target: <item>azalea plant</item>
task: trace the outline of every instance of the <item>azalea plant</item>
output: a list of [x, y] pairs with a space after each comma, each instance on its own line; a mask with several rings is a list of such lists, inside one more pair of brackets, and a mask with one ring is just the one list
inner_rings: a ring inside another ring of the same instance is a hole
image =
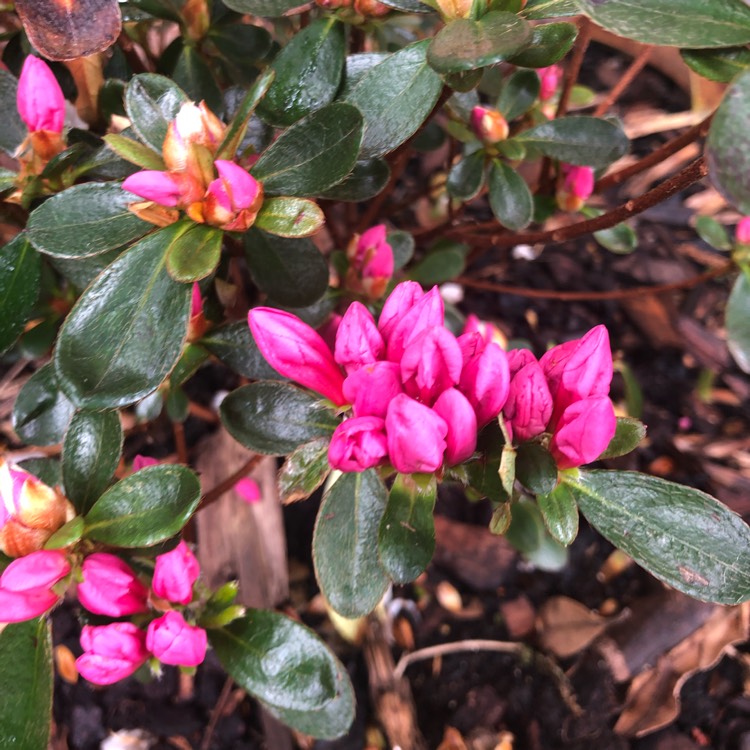
[[[330, 739], [347, 733], [354, 715], [354, 694], [345, 668], [315, 633], [284, 614], [240, 607], [235, 583], [210, 590], [182, 530], [205, 505], [194, 468], [133, 455], [122, 420], [185, 422], [189, 406], [185, 385], [211, 361], [244, 379], [218, 407], [222, 428], [254, 453], [285, 457], [277, 482], [284, 501], [300, 500], [323, 488], [313, 542], [316, 579], [330, 610], [346, 618], [364, 617], [376, 608], [392, 584], [412, 582], [429, 566], [435, 546], [434, 511], [439, 484], [461, 486], [468, 502], [486, 498], [494, 508], [490, 526], [539, 566], [561, 566], [578, 532], [579, 516], [666, 584], [699, 599], [730, 604], [750, 599], [750, 530], [740, 518], [704, 492], [636, 472], [587, 467], [634, 451], [647, 431], [637, 419], [616, 414], [610, 395], [613, 365], [609, 334], [602, 324], [541, 351], [509, 346], [498, 326], [460, 311], [443, 285], [492, 248], [565, 240], [592, 232], [603, 248], [632, 250], [638, 238], [626, 220], [707, 175], [742, 214], [750, 214], [750, 7], [741, 0], [383, 0], [322, 0], [299, 7], [297, 0], [133, 0], [122, 4], [123, 30], [116, 44], [117, 8], [97, 34], [48, 35], [21, 3], [21, 22], [9, 28], [0, 77], [0, 146], [7, 155], [0, 179], [5, 220], [13, 235], [0, 251], [0, 349], [8, 363], [26, 358], [40, 362], [14, 402], [14, 428], [21, 445], [49, 447], [45, 458], [0, 461], [0, 688], [0, 743], [42, 750], [48, 742], [52, 668], [49, 613], [67, 596], [81, 616], [78, 674], [98, 686], [136, 674], [158, 676], [162, 664], [193, 671], [212, 648], [230, 676], [281, 720], [302, 733]], [[630, 166], [611, 166], [628, 152], [628, 140], [616, 117], [567, 113], [574, 103], [585, 111], [591, 93], [576, 83], [592, 23], [640, 42], [680, 47], [686, 64], [701, 75], [731, 84], [709, 127], [708, 120]], [[729, 345], [740, 368], [750, 372], [750, 216], [739, 221], [734, 239], [717, 223], [702, 223], [701, 234], [732, 255], [725, 272], [739, 271], [725, 310]], [[707, 154], [644, 195], [606, 212], [589, 204], [595, 195], [670, 155], [708, 131]], [[442, 148], [447, 155], [438, 193], [413, 188], [408, 169], [412, 154]], [[416, 233], [397, 221], [403, 196], [429, 200], [432, 225]], [[150, 33], [166, 20], [179, 33], [156, 50]], [[96, 52], [83, 66], [45, 63]], [[238, 490], [253, 500], [259, 488], [240, 476]], [[78, 89], [78, 116], [68, 98], [73, 82]]]

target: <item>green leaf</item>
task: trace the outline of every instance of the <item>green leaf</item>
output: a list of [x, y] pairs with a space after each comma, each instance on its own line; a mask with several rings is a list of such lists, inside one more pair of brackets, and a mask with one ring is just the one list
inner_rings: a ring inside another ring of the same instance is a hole
[[413, 257], [415, 246], [415, 242], [413, 237], [409, 232], [398, 230], [389, 232], [386, 236], [386, 241], [391, 247], [394, 260], [394, 270], [403, 268]]
[[433, 513], [436, 499], [436, 480], [434, 475], [408, 475], [398, 474], [390, 491], [385, 511], [381, 519], [378, 538], [378, 551], [382, 566], [396, 583], [406, 583], [414, 580], [424, 571], [431, 560], [435, 549], [435, 533]]
[[249, 14], [257, 16], [278, 17], [285, 15], [290, 10], [299, 7], [299, 0], [229, 0], [223, 4], [229, 8], [243, 14]]
[[392, 151], [411, 137], [428, 117], [439, 97], [442, 87], [442, 79], [427, 65], [426, 54], [429, 41], [425, 40], [407, 46], [366, 70], [346, 92], [343, 98], [363, 112], [365, 130], [360, 158], [370, 158], [380, 156]]
[[274, 195], [314, 196], [344, 179], [354, 167], [361, 144], [363, 123], [361, 114], [355, 107], [343, 102], [337, 102], [326, 106], [292, 125], [264, 152], [252, 170], [254, 176], [261, 181], [267, 194]]
[[721, 104], [717, 110], [712, 121], [706, 145], [706, 156], [713, 185], [744, 214], [750, 214], [750, 133], [744, 125], [750, 117], [750, 69], [740, 74], [727, 90]]
[[455, 243], [448, 243], [448, 245], [438, 247], [425, 256], [421, 261], [413, 266], [409, 273], [409, 277], [426, 287], [430, 287], [456, 278], [465, 269], [467, 245]]
[[52, 644], [50, 629], [45, 617], [24, 622], [8, 624], [0, 634], [0, 695], [4, 696], [0, 704], [0, 748], [27, 750], [47, 750], [52, 716], [53, 681]]
[[376, 471], [371, 469], [364, 472], [342, 473], [325, 492], [317, 517], [313, 539], [313, 555], [316, 577], [324, 596], [333, 609], [344, 617], [353, 618], [367, 615], [377, 606], [391, 582], [378, 560], [378, 530], [386, 505], [387, 491]]
[[564, 546], [569, 546], [575, 539], [578, 533], [579, 522], [577, 505], [574, 496], [567, 485], [560, 483], [548, 494], [541, 494], [537, 496], [537, 502], [546, 526], [553, 538]]
[[173, 80], [185, 93], [189, 99], [197, 102], [204, 101], [210, 110], [219, 114], [223, 108], [223, 98], [220, 90], [209, 67], [199, 54], [194, 46], [190, 44], [186, 44], [181, 51], [171, 75]]
[[453, 165], [448, 175], [446, 187], [450, 195], [464, 201], [470, 200], [478, 195], [484, 185], [485, 171], [485, 152], [482, 148], [461, 159], [460, 161]]
[[162, 171], [166, 169], [165, 165], [161, 156], [148, 147], [137, 141], [119, 134], [107, 134], [103, 137], [110, 149], [123, 159], [144, 169]]
[[481, 68], [504, 61], [522, 51], [531, 40], [532, 34], [531, 27], [526, 21], [515, 14], [502, 11], [491, 11], [478, 20], [460, 19], [450, 22], [439, 31], [430, 44], [427, 54], [427, 59], [431, 67], [439, 73], [454, 73]]
[[580, 10], [602, 27], [620, 36], [655, 45], [699, 48], [720, 47], [750, 43], [750, 8], [735, 0], [622, 0], [577, 0]]
[[387, 184], [391, 173], [387, 161], [380, 159], [371, 159], [357, 162], [352, 171], [343, 181], [320, 193], [319, 197], [331, 200], [350, 202], [359, 202], [371, 199], [383, 190]]
[[310, 200], [302, 198], [284, 197], [277, 197], [265, 200], [262, 207], [257, 216], [255, 226], [272, 234], [284, 237], [293, 238], [306, 237], [318, 231], [325, 221], [324, 214], [317, 204]]
[[503, 162], [495, 159], [490, 169], [488, 182], [490, 207], [494, 215], [501, 224], [511, 230], [517, 231], [527, 226], [533, 218], [534, 205], [531, 193], [524, 179], [513, 169]]
[[525, 144], [535, 147], [543, 154], [572, 164], [599, 167], [606, 166], [625, 154], [628, 149], [628, 139], [620, 126], [606, 120], [592, 117], [570, 116], [546, 122], [519, 133], [515, 138]]
[[638, 238], [636, 233], [627, 223], [621, 223], [609, 228], [595, 232], [594, 231], [593, 235], [597, 242], [611, 252], [624, 255], [629, 254], [636, 250], [638, 246]]
[[125, 108], [134, 130], [144, 142], [158, 153], [161, 153], [163, 144], [169, 123], [175, 118], [182, 104], [190, 100], [186, 94], [168, 78], [157, 74], [143, 73], [133, 77], [127, 86], [125, 98]]
[[81, 258], [95, 256], [134, 241], [153, 229], [153, 225], [140, 219], [128, 210], [128, 204], [141, 199], [122, 189], [119, 184], [88, 183], [74, 186], [51, 197], [31, 213], [27, 227], [29, 240], [41, 252], [55, 257], [68, 258]]
[[520, 14], [529, 19], [536, 20], [550, 18], [565, 17], [578, 15], [579, 11], [575, 0], [530, 0]]
[[74, 406], [62, 392], [59, 387], [52, 364], [47, 364], [41, 368], [24, 384], [14, 404], [13, 419], [13, 428], [20, 438], [28, 444], [44, 446], [53, 445], [62, 441], [69, 422], [75, 410]]
[[319, 438], [300, 446], [290, 454], [278, 474], [278, 482], [279, 492], [282, 502], [286, 504], [307, 498], [324, 482], [331, 470], [328, 460], [328, 447], [330, 442], [328, 438]]
[[695, 227], [697, 234], [708, 244], [717, 249], [724, 251], [731, 251], [733, 244], [725, 227], [713, 218], [709, 216], [699, 216], [696, 220]]
[[285, 455], [291, 453], [299, 446], [319, 437], [330, 437], [339, 422], [334, 413], [322, 404], [319, 398], [289, 384], [270, 381], [262, 381], [238, 388], [228, 395], [221, 404], [220, 413], [222, 422], [232, 436], [244, 446], [258, 453], [274, 455]]
[[557, 484], [558, 474], [556, 462], [550, 453], [542, 446], [537, 443], [524, 443], [517, 448], [516, 469], [516, 478], [526, 487], [537, 495], [552, 493]]
[[382, 3], [389, 7], [406, 12], [425, 13], [429, 13], [434, 12], [433, 8], [428, 5], [423, 3], [418, 0], [388, 0]]
[[167, 250], [166, 257], [166, 268], [171, 278], [178, 282], [189, 283], [198, 281], [210, 275], [216, 268], [220, 259], [223, 237], [223, 232], [218, 228], [192, 222], [185, 222], [183, 231], [175, 235]]
[[616, 432], [605, 451], [600, 455], [598, 460], [603, 459], [613, 458], [625, 455], [635, 450], [646, 435], [646, 426], [637, 419], [626, 417], [618, 417], [617, 420]]
[[750, 271], [743, 270], [736, 279], [728, 300], [726, 311], [727, 342], [730, 352], [740, 368], [746, 373], [750, 373]]
[[558, 571], [564, 567], [567, 561], [566, 549], [547, 532], [541, 511], [535, 503], [527, 501], [520, 501], [511, 506], [512, 517], [511, 522], [505, 533], [506, 539], [517, 549], [536, 567], [542, 570], [553, 572]]
[[41, 259], [29, 242], [26, 234], [21, 233], [0, 249], [0, 353], [8, 349], [22, 332], [31, 315], [39, 295], [41, 272]]
[[0, 69], [0, 104], [4, 116], [0, 120], [0, 148], [10, 155], [14, 154], [27, 135], [27, 128], [21, 119], [17, 109], [17, 92], [18, 80], [7, 70]]
[[197, 507], [200, 499], [200, 484], [196, 475], [184, 466], [163, 464], [145, 468], [120, 481], [99, 498], [85, 517], [86, 526], [85, 537], [113, 546], [130, 548], [153, 545], [175, 535], [181, 530]]
[[61, 462], [55, 458], [32, 458], [19, 462], [19, 466], [36, 477], [49, 486], [62, 486], [62, 475]]
[[275, 58], [271, 66], [276, 76], [258, 110], [262, 119], [275, 127], [286, 126], [332, 102], [340, 83], [345, 59], [345, 25], [332, 16], [317, 19], [297, 33]]
[[685, 63], [694, 71], [707, 79], [723, 83], [728, 83], [737, 75], [750, 67], [750, 50], [740, 46], [721, 49], [682, 49], [680, 53]]
[[43, 548], [47, 550], [62, 549], [71, 546], [76, 543], [82, 538], [85, 527], [84, 519], [80, 516], [76, 516], [58, 529], [45, 543]]
[[107, 488], [120, 460], [123, 442], [123, 434], [118, 411], [104, 412], [81, 411], [73, 416], [65, 435], [62, 456], [62, 468], [65, 492], [79, 513], [85, 514]]
[[725, 604], [735, 604], [750, 599], [750, 529], [739, 516], [706, 493], [658, 478], [633, 472], [592, 471], [580, 473], [578, 480], [568, 475], [563, 479], [571, 489], [582, 513], [594, 528], [656, 577], [680, 591], [697, 599]]
[[540, 82], [538, 75], [533, 70], [517, 70], [505, 81], [497, 103], [498, 110], [510, 121], [520, 117], [530, 110], [539, 96]]
[[243, 238], [244, 249], [251, 275], [255, 283], [274, 300], [282, 305], [290, 307], [303, 307], [314, 303], [324, 295], [328, 287], [329, 275], [327, 263], [312, 241], [304, 239], [289, 239], [269, 235], [256, 229], [251, 229]]
[[544, 68], [559, 62], [571, 49], [578, 33], [578, 29], [575, 24], [562, 22], [534, 26], [531, 41], [528, 47], [519, 54], [512, 57], [509, 62], [518, 66], [532, 68]]
[[183, 350], [177, 363], [171, 373], [169, 378], [171, 387], [175, 387], [182, 386], [189, 378], [193, 376], [209, 356], [209, 352], [201, 346], [195, 343], [188, 343]]
[[282, 376], [269, 365], [259, 350], [246, 321], [239, 321], [213, 329], [203, 338], [198, 342], [238, 374], [253, 380], [272, 379], [282, 379]]
[[182, 225], [172, 225], [146, 237], [117, 259], [82, 295], [68, 316], [61, 330], [55, 352], [55, 368], [61, 387], [78, 406], [99, 409], [113, 408], [134, 403], [156, 389], [162, 383], [179, 359], [186, 333], [190, 308], [191, 286], [172, 281], [166, 271], [165, 254], [175, 235], [185, 230]]

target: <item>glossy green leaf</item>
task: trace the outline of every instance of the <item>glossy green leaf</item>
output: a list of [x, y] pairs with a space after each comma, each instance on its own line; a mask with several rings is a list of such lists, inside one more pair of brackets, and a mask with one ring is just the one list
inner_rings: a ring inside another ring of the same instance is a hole
[[461, 200], [467, 201], [477, 196], [484, 184], [485, 172], [485, 160], [486, 154], [482, 148], [464, 157], [453, 165], [448, 175], [446, 187], [450, 195]]
[[169, 379], [171, 387], [181, 386], [191, 377], [195, 374], [200, 367], [210, 355], [208, 351], [197, 343], [188, 343], [183, 350], [180, 358], [171, 373]]
[[330, 442], [328, 438], [319, 438], [300, 446], [290, 454], [278, 474], [278, 483], [279, 492], [282, 502], [286, 504], [307, 498], [324, 482], [331, 470], [328, 460], [328, 447]]
[[635, 450], [646, 435], [646, 426], [637, 419], [626, 417], [618, 417], [617, 420], [616, 432], [606, 449], [598, 459], [614, 458], [625, 455]]
[[691, 69], [700, 75], [710, 80], [724, 83], [728, 83], [737, 75], [750, 67], [750, 50], [742, 46], [719, 49], [684, 49], [680, 51], [682, 58]]
[[246, 321], [243, 320], [225, 325], [211, 330], [199, 343], [217, 357], [234, 371], [243, 376], [254, 380], [271, 379], [282, 379], [281, 375], [276, 372], [267, 362], [259, 350]]
[[145, 468], [121, 480], [100, 497], [85, 517], [87, 537], [112, 546], [132, 548], [150, 546], [169, 538], [181, 530], [197, 507], [200, 499], [200, 484], [196, 475], [184, 466], [163, 464]]
[[357, 162], [352, 171], [343, 181], [320, 193], [319, 197], [331, 200], [350, 202], [358, 202], [368, 200], [372, 198], [383, 190], [387, 184], [391, 173], [387, 162], [382, 159], [370, 159]]
[[544, 447], [537, 443], [525, 443], [517, 448], [516, 467], [516, 478], [527, 488], [536, 494], [548, 494], [552, 492], [557, 484], [557, 466], [553, 457]]
[[268, 31], [260, 26], [240, 22], [215, 25], [210, 28], [206, 36], [207, 41], [214, 46], [220, 56], [234, 66], [239, 66], [242, 70], [246, 67], [251, 68], [257, 63], [264, 61], [272, 50], [273, 40]]
[[103, 137], [110, 149], [123, 159], [144, 169], [162, 171], [166, 169], [162, 157], [150, 148], [137, 141], [120, 134], [107, 134]]
[[41, 368], [24, 384], [14, 404], [13, 419], [14, 430], [23, 441], [29, 444], [44, 446], [62, 442], [66, 429], [75, 410], [74, 406], [62, 392], [59, 387], [52, 364], [47, 364]]
[[746, 373], [750, 373], [750, 271], [746, 270], [740, 273], [735, 282], [728, 300], [726, 311], [727, 342], [730, 352], [740, 368]]
[[118, 411], [106, 412], [79, 411], [73, 416], [65, 435], [62, 456], [62, 468], [65, 492], [79, 513], [85, 514], [107, 488], [118, 465], [122, 451], [123, 435]]
[[220, 413], [222, 422], [232, 436], [244, 446], [258, 453], [277, 455], [288, 455], [299, 446], [319, 437], [330, 437], [339, 422], [334, 413], [322, 404], [320, 398], [310, 394], [290, 384], [270, 381], [261, 381], [237, 389], [228, 395], [221, 404]]
[[566, 549], [547, 532], [542, 514], [536, 503], [523, 500], [512, 504], [511, 509], [512, 516], [510, 524], [505, 532], [505, 536], [509, 543], [521, 552], [527, 560], [539, 569], [553, 572], [558, 571], [565, 566], [567, 559]]
[[0, 120], [0, 148], [10, 155], [13, 155], [27, 135], [27, 128], [21, 119], [17, 109], [17, 91], [18, 81], [8, 70], [0, 69], [0, 104], [4, 116]]
[[573, 16], [580, 14], [575, 0], [529, 0], [520, 14], [529, 19], [535, 20]]
[[0, 693], [3, 697], [0, 703], [0, 745], [3, 749], [34, 750], [47, 750], [49, 740], [52, 715], [53, 680], [52, 643], [50, 628], [46, 618], [39, 618], [28, 621], [9, 624], [0, 633]]
[[547, 528], [554, 539], [564, 546], [569, 546], [575, 539], [578, 533], [579, 522], [577, 505], [573, 494], [567, 485], [560, 483], [548, 494], [538, 494], [537, 503]]
[[41, 262], [38, 254], [29, 243], [26, 234], [21, 233], [0, 249], [0, 353], [8, 349], [22, 332], [26, 323], [30, 317], [39, 295], [41, 270]]
[[267, 232], [281, 237], [294, 238], [306, 237], [318, 231], [325, 221], [324, 214], [318, 205], [309, 199], [288, 197], [278, 197], [265, 200], [262, 207], [257, 216], [254, 226]]
[[143, 73], [133, 77], [127, 86], [125, 98], [125, 108], [134, 130], [144, 142], [158, 153], [162, 152], [162, 147], [169, 123], [175, 118], [182, 104], [189, 100], [186, 94], [167, 77], [151, 73]]
[[426, 53], [429, 42], [425, 40], [407, 46], [367, 69], [345, 93], [344, 98], [363, 113], [365, 130], [360, 158], [370, 158], [383, 155], [395, 149], [413, 135], [431, 113], [442, 89], [442, 80], [427, 64]]
[[298, 32], [276, 57], [271, 66], [276, 76], [258, 110], [260, 117], [270, 124], [279, 127], [288, 125], [332, 102], [340, 83], [345, 59], [345, 26], [333, 16], [327, 16], [316, 20]]
[[417, 0], [388, 0], [382, 3], [389, 7], [406, 12], [423, 13], [429, 13], [434, 12], [433, 8]]
[[449, 243], [444, 246], [436, 247], [419, 262], [410, 268], [409, 277], [426, 287], [430, 287], [436, 284], [441, 284], [457, 277], [464, 270], [466, 263], [466, 246], [458, 243]]
[[337, 102], [326, 106], [292, 125], [264, 152], [252, 170], [254, 176], [261, 181], [267, 194], [272, 195], [314, 196], [343, 180], [353, 168], [358, 157], [362, 136], [363, 121], [360, 113], [355, 107], [343, 102]]
[[47, 550], [64, 549], [78, 542], [82, 538], [85, 527], [84, 517], [76, 516], [58, 529], [45, 543], [43, 548]]
[[185, 337], [190, 308], [191, 286], [172, 281], [166, 270], [165, 254], [174, 237], [185, 229], [180, 225], [172, 225], [146, 237], [117, 259], [82, 295], [68, 316], [60, 333], [55, 352], [55, 368], [61, 387], [78, 406], [97, 409], [118, 407], [134, 403], [157, 388], [170, 372], [179, 358]]
[[182, 48], [171, 75], [172, 80], [184, 91], [188, 98], [196, 102], [204, 101], [210, 110], [219, 115], [223, 109], [223, 101], [222, 94], [210, 69], [206, 63], [193, 45], [187, 44]]
[[571, 49], [578, 33], [577, 25], [571, 23], [561, 22], [534, 26], [530, 45], [519, 54], [512, 57], [509, 61], [514, 65], [531, 68], [541, 68], [550, 66], [560, 61]]
[[153, 225], [141, 220], [128, 210], [128, 205], [141, 199], [122, 189], [119, 184], [97, 183], [89, 183], [74, 186], [51, 197], [31, 213], [27, 228], [29, 240], [41, 252], [55, 257], [68, 258], [81, 258], [95, 256], [134, 241], [153, 229]]
[[289, 239], [269, 235], [256, 229], [252, 229], [242, 238], [249, 269], [255, 283], [277, 303], [290, 307], [303, 307], [313, 303], [322, 297], [328, 288], [329, 274], [327, 263], [312, 241], [304, 239]]
[[185, 228], [183, 232], [175, 235], [167, 250], [166, 259], [166, 268], [171, 278], [178, 282], [187, 283], [198, 281], [210, 275], [216, 268], [220, 260], [223, 237], [223, 232], [218, 228], [192, 222], [185, 222]]
[[39, 479], [46, 484], [53, 487], [58, 485], [62, 487], [62, 469], [60, 460], [56, 458], [31, 458], [19, 462], [19, 466]]
[[424, 571], [432, 558], [435, 547], [434, 509], [436, 498], [436, 480], [434, 475], [408, 475], [398, 474], [389, 494], [385, 510], [381, 519], [378, 537], [378, 552], [382, 566], [396, 583], [406, 583], [414, 580]]
[[750, 529], [739, 516], [706, 493], [659, 478], [633, 472], [592, 471], [580, 473], [579, 479], [568, 475], [564, 480], [572, 491], [583, 515], [602, 535], [658, 578], [676, 589], [697, 599], [725, 604], [734, 604], [750, 599]]
[[50, 264], [81, 293], [90, 283], [122, 253], [122, 248], [115, 248], [99, 255], [82, 258], [49, 257]]
[[454, 73], [481, 68], [504, 61], [522, 51], [531, 40], [532, 33], [530, 24], [515, 14], [502, 11], [491, 11], [478, 20], [460, 19], [450, 22], [443, 27], [431, 41], [427, 54], [427, 59], [431, 67], [439, 73]]
[[568, 163], [598, 167], [606, 166], [625, 154], [628, 149], [628, 139], [620, 126], [606, 120], [592, 117], [570, 116], [546, 122], [519, 133], [516, 138], [523, 143], [537, 148], [543, 154]]
[[229, 0], [224, 4], [233, 10], [243, 14], [249, 14], [264, 17], [279, 17], [285, 14], [292, 9], [299, 7], [299, 0]]
[[540, 84], [539, 76], [533, 70], [518, 70], [509, 76], [504, 84], [497, 102], [497, 108], [509, 122], [523, 115], [530, 110], [539, 96]]
[[503, 162], [495, 160], [490, 169], [488, 182], [490, 207], [494, 215], [501, 224], [509, 229], [516, 231], [525, 227], [532, 221], [534, 208], [533, 198], [526, 182], [516, 171]]
[[733, 245], [726, 228], [712, 217], [703, 215], [696, 218], [695, 229], [699, 236], [708, 244], [717, 249], [724, 251], [730, 251]]

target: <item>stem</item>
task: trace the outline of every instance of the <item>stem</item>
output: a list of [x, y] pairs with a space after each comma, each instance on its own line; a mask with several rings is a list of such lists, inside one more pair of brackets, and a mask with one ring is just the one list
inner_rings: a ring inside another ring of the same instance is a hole
[[201, 510], [207, 507], [219, 499], [228, 491], [232, 489], [237, 482], [251, 472], [254, 467], [258, 464], [263, 457], [262, 455], [254, 455], [249, 459], [238, 469], [203, 495], [201, 499], [196, 512]]
[[631, 64], [617, 83], [611, 90], [607, 96], [602, 100], [593, 112], [593, 117], [600, 117], [605, 114], [645, 66], [648, 62], [653, 48], [651, 46], [647, 46], [640, 51], [638, 55], [634, 58]]
[[585, 16], [581, 16], [579, 23], [579, 32], [571, 58], [570, 65], [566, 72], [565, 80], [556, 112], [555, 119], [562, 117], [566, 114], [573, 87], [578, 78], [585, 54], [591, 38], [591, 23]]

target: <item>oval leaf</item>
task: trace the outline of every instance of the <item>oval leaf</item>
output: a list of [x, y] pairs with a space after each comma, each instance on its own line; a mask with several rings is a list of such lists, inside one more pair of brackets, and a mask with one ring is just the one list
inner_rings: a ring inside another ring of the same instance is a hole
[[176, 281], [186, 283], [198, 281], [210, 275], [216, 268], [220, 259], [223, 237], [223, 232], [215, 227], [189, 222], [186, 229], [183, 233], [177, 234], [167, 250], [166, 265], [169, 275]]
[[625, 455], [633, 451], [640, 443], [646, 435], [646, 426], [638, 420], [633, 418], [626, 418], [618, 417], [617, 420], [616, 432], [607, 448], [597, 460], [617, 457]]
[[390, 169], [386, 161], [381, 159], [371, 159], [357, 162], [353, 170], [343, 181], [320, 193], [319, 197], [331, 200], [350, 202], [358, 202], [368, 200], [382, 191], [387, 184], [390, 177]]
[[553, 538], [564, 546], [570, 545], [576, 538], [579, 526], [578, 509], [574, 496], [567, 485], [560, 483], [550, 494], [541, 494], [537, 496], [537, 502], [546, 526]]
[[176, 116], [182, 104], [188, 101], [187, 95], [174, 83], [168, 78], [157, 74], [145, 73], [134, 76], [127, 86], [125, 98], [125, 107], [133, 128], [145, 143], [157, 152], [161, 153], [163, 142], [166, 136], [168, 125]]
[[265, 199], [262, 207], [257, 216], [255, 226], [272, 234], [289, 238], [306, 237], [318, 231], [325, 221], [324, 214], [317, 204], [310, 200], [302, 198], [282, 197]]
[[196, 102], [205, 101], [206, 105], [215, 113], [220, 114], [223, 109], [223, 100], [221, 92], [208, 66], [194, 46], [190, 44], [183, 46], [171, 75], [174, 81], [185, 93], [189, 98]]
[[509, 122], [529, 111], [538, 98], [540, 90], [540, 77], [532, 70], [519, 70], [512, 74], [505, 83], [498, 98], [497, 107]]
[[284, 379], [268, 363], [260, 352], [246, 321], [239, 321], [213, 329], [199, 343], [237, 373], [252, 380], [273, 379]]
[[707, 79], [723, 83], [727, 83], [750, 66], [750, 51], [745, 47], [731, 47], [723, 49], [691, 50], [681, 50], [681, 55], [684, 61], [691, 69]]
[[556, 462], [550, 453], [542, 446], [537, 443], [524, 443], [516, 450], [515, 476], [522, 484], [536, 494], [548, 494], [553, 492], [557, 484], [558, 474]]
[[283, 503], [288, 504], [308, 497], [325, 481], [331, 470], [328, 460], [328, 452], [329, 440], [325, 438], [318, 438], [297, 448], [287, 459], [278, 474], [278, 481], [279, 493]]
[[13, 423], [14, 430], [23, 441], [29, 444], [42, 446], [51, 445], [61, 442], [72, 416], [76, 408], [60, 390], [52, 364], [47, 364], [41, 368], [24, 384], [14, 404]]
[[21, 333], [33, 310], [39, 294], [41, 271], [41, 261], [39, 255], [31, 246], [26, 235], [22, 233], [18, 235], [10, 242], [0, 249], [0, 353], [9, 348]]
[[732, 355], [740, 368], [750, 374], [750, 271], [745, 270], [738, 275], [727, 303], [726, 314], [727, 344]]
[[0, 69], [0, 104], [4, 116], [0, 120], [0, 148], [10, 155], [14, 154], [27, 135], [27, 128], [17, 111], [17, 93], [18, 81], [7, 69]]
[[575, 24], [562, 22], [534, 26], [531, 41], [524, 51], [510, 59], [511, 64], [523, 67], [536, 68], [541, 68], [549, 66], [561, 60], [571, 49], [578, 33], [578, 29]]
[[527, 226], [532, 220], [534, 207], [533, 198], [525, 181], [516, 171], [503, 162], [494, 161], [490, 170], [488, 184], [490, 206], [494, 215], [502, 225], [514, 231], [519, 230]]
[[484, 183], [485, 167], [485, 153], [482, 148], [463, 158], [452, 167], [448, 175], [446, 187], [451, 196], [466, 201], [470, 200], [478, 195]]

